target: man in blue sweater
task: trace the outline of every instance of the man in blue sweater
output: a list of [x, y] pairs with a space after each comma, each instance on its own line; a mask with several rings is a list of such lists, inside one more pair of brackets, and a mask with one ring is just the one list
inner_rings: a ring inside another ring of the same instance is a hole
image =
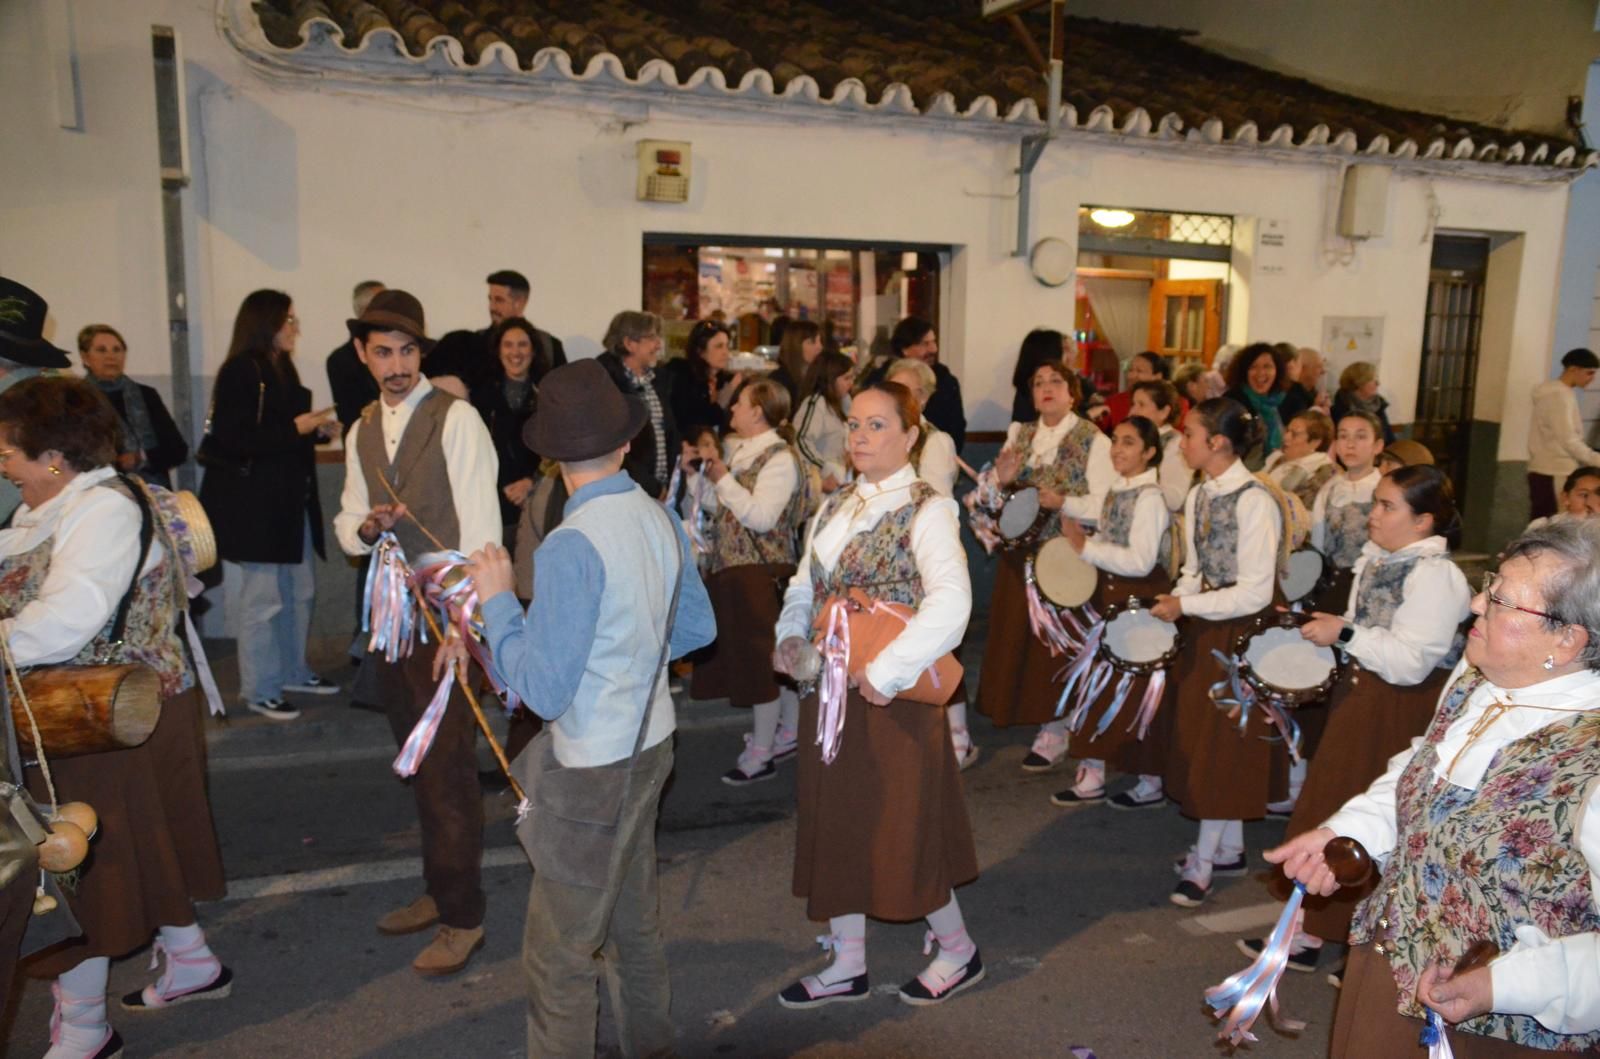
[[[623, 457], [647, 415], [642, 401], [619, 390], [598, 363], [586, 359], [550, 372], [541, 388], [539, 413], [530, 422], [523, 439], [535, 452], [558, 461], [569, 494], [562, 521], [534, 554], [534, 599], [525, 616], [513, 592], [512, 560], [503, 547], [489, 546], [471, 556], [496, 671], [548, 727], [519, 757], [516, 771], [523, 776], [530, 756], [551, 753], [566, 778], [608, 765], [632, 770], [617, 822], [616, 841], [600, 886], [573, 884], [559, 849], [535, 872], [530, 894], [523, 958], [529, 988], [528, 1055], [593, 1056], [597, 1020], [596, 956], [600, 957], [617, 998], [618, 1035], [628, 1056], [672, 1053], [669, 982], [659, 912], [655, 831], [662, 789], [672, 769], [675, 712], [662, 672], [664, 654], [675, 658], [711, 642], [716, 634], [711, 608], [681, 525], [622, 470]], [[678, 600], [675, 621], [668, 622], [675, 586]]]

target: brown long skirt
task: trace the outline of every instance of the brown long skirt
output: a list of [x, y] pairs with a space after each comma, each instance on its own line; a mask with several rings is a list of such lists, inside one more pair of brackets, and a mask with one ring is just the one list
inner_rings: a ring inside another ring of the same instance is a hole
[[[1418, 685], [1397, 687], [1352, 663], [1330, 696], [1328, 725], [1317, 758], [1311, 763], [1303, 789], [1285, 831], [1285, 839], [1314, 829], [1385, 772], [1389, 758], [1405, 749], [1412, 739], [1423, 734], [1433, 716], [1449, 670], [1437, 669]], [[1305, 919], [1303, 930], [1315, 936], [1340, 943], [1346, 939], [1355, 905], [1376, 887], [1375, 880], [1360, 887], [1347, 887], [1328, 898], [1308, 896], [1304, 901]], [[1278, 889], [1286, 897], [1290, 884], [1280, 880]]]
[[704, 659], [695, 663], [689, 692], [694, 699], [728, 698], [733, 706], [748, 707], [777, 699], [780, 687], [771, 663], [775, 645], [775, 629], [781, 607], [780, 589], [794, 573], [793, 565], [745, 565], [726, 568], [706, 578], [706, 586], [716, 620], [717, 638], [708, 649]]
[[807, 899], [807, 916], [817, 921], [859, 912], [888, 921], [913, 921], [947, 904], [953, 888], [977, 878], [978, 864], [958, 766], [951, 743], [946, 709], [896, 698], [886, 707], [874, 706], [851, 689], [838, 753], [833, 763], [824, 765], [815, 738], [819, 704], [815, 694], [802, 699], [797, 781], [797, 839], [793, 883], [793, 894]]
[[[194, 901], [220, 899], [227, 888], [206, 789], [206, 752], [203, 727], [204, 698], [193, 689], [165, 699], [154, 733], [139, 747], [49, 762], [59, 799], [87, 801], [99, 815], [99, 829], [74, 892], [68, 892], [68, 903], [84, 935], [51, 948], [26, 963], [26, 974], [51, 979], [92, 957], [120, 957], [148, 943], [160, 925], [188, 925], [195, 921]], [[42, 802], [49, 797], [37, 766], [27, 769], [28, 788]]]
[[[1139, 706], [1150, 676], [1135, 677], [1131, 691], [1109, 728], [1097, 738], [1093, 734], [1114, 697], [1121, 672], [1114, 677], [1087, 712], [1081, 729], [1070, 736], [1069, 754], [1077, 759], [1090, 758], [1104, 760], [1109, 768], [1128, 774], [1160, 775], [1163, 771], [1166, 747], [1163, 736], [1171, 733], [1160, 721], [1162, 713], [1170, 710], [1172, 695], [1171, 679], [1174, 673], [1168, 673], [1168, 690], [1144, 739], [1139, 739], [1135, 725]], [[1159, 568], [1144, 577], [1124, 577], [1101, 571], [1091, 606], [1103, 617], [1109, 604], [1124, 604], [1131, 595], [1149, 601], [1159, 594], [1170, 592], [1172, 581], [1165, 571]]]
[[1054, 678], [1068, 659], [1052, 655], [1034, 635], [1029, 625], [1024, 574], [1026, 552], [1021, 549], [1001, 553], [991, 597], [988, 628], [975, 707], [998, 727], [1044, 724], [1054, 719], [1061, 684]]
[[[1424, 1024], [1421, 1019], [1399, 1014], [1397, 988], [1388, 963], [1368, 945], [1352, 947], [1336, 1009], [1329, 1050], [1329, 1059], [1425, 1059], [1429, 1049], [1418, 1042]], [[1456, 1059], [1512, 1059], [1553, 1054], [1505, 1041], [1450, 1029], [1448, 1038]]]
[[1211, 652], [1215, 649], [1230, 655], [1235, 638], [1257, 615], [1219, 621], [1186, 618], [1181, 625], [1184, 649], [1170, 676], [1177, 685], [1172, 703], [1172, 732], [1165, 775], [1168, 796], [1177, 801], [1184, 814], [1196, 819], [1241, 820], [1263, 818], [1272, 792], [1272, 754], [1285, 752], [1259, 707], [1252, 708], [1245, 731], [1209, 698], [1209, 688], [1226, 674]]

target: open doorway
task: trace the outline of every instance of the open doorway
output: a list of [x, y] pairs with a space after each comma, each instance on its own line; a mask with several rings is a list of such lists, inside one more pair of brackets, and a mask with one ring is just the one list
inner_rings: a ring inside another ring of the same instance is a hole
[[1228, 216], [1086, 205], [1079, 210], [1079, 242], [1075, 321], [1083, 369], [1103, 392], [1120, 390], [1123, 366], [1137, 353], [1150, 349], [1167, 359], [1173, 370], [1188, 360], [1210, 365], [1222, 341], [1231, 271], [1232, 218]]

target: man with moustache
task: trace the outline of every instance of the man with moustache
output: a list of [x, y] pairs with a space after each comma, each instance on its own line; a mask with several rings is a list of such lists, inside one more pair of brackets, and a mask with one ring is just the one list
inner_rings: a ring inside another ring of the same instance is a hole
[[[367, 406], [346, 436], [346, 480], [333, 529], [348, 555], [367, 555], [384, 531], [395, 533], [409, 562], [443, 547], [466, 553], [502, 542], [496, 486], [497, 459], [489, 434], [472, 406], [433, 386], [421, 373], [421, 361], [428, 346], [422, 305], [409, 292], [392, 289], [380, 292], [348, 327], [360, 360], [378, 383], [380, 398]], [[458, 688], [452, 692], [431, 747], [411, 781], [420, 820], [425, 895], [379, 919], [378, 931], [390, 935], [411, 934], [439, 924], [434, 938], [413, 961], [413, 970], [427, 978], [461, 971], [482, 942], [485, 899], [480, 880], [483, 816], [474, 748], [477, 729]], [[430, 651], [419, 644], [409, 657], [389, 663], [380, 652], [366, 652], [352, 692], [355, 699], [384, 709], [398, 743], [403, 743], [435, 694]]]
[[[498, 363], [498, 350], [491, 348], [491, 334], [496, 326], [508, 318], [525, 317], [530, 294], [530, 284], [524, 274], [504, 268], [487, 275], [490, 326], [480, 331], [458, 330], [445, 334], [425, 356], [424, 373], [433, 379], [455, 376], [470, 391], [492, 376]], [[546, 364], [553, 368], [565, 364], [567, 360], [563, 344], [552, 334], [535, 328], [535, 340]]]

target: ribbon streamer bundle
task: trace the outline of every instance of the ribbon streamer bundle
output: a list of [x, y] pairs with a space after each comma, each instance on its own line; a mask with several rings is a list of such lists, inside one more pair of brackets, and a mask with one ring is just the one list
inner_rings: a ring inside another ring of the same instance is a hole
[[[411, 654], [418, 629], [411, 593], [412, 572], [399, 541], [392, 532], [384, 532], [375, 543], [363, 595], [362, 632], [370, 632], [368, 652], [381, 653], [387, 662], [394, 663]], [[422, 642], [427, 642], [425, 629]]]
[[837, 599], [828, 606], [824, 619], [821, 647], [822, 661], [818, 685], [818, 721], [816, 741], [820, 747], [823, 764], [831, 764], [837, 756], [844, 727], [849, 681], [850, 634], [848, 616], [848, 603], [843, 599]]
[[1297, 764], [1302, 761], [1300, 727], [1283, 705], [1266, 696], [1258, 695], [1254, 686], [1244, 678], [1243, 672], [1249, 664], [1247, 660], [1235, 657], [1214, 649], [1212, 653], [1222, 666], [1226, 675], [1223, 679], [1214, 683], [1209, 690], [1209, 696], [1220, 709], [1239, 709], [1238, 728], [1242, 735], [1247, 729], [1251, 707], [1259, 705], [1266, 720], [1277, 729], [1287, 745], [1292, 762]]
[[[1031, 572], [1024, 578], [1028, 617], [1032, 633], [1047, 649], [1052, 657], [1078, 650], [1084, 639], [1083, 631], [1069, 609], [1059, 608], [1042, 598]], [[1085, 605], [1086, 614], [1093, 615], [1093, 609]], [[1072, 626], [1070, 632], [1064, 622]], [[1098, 618], [1090, 617], [1092, 623]]]

